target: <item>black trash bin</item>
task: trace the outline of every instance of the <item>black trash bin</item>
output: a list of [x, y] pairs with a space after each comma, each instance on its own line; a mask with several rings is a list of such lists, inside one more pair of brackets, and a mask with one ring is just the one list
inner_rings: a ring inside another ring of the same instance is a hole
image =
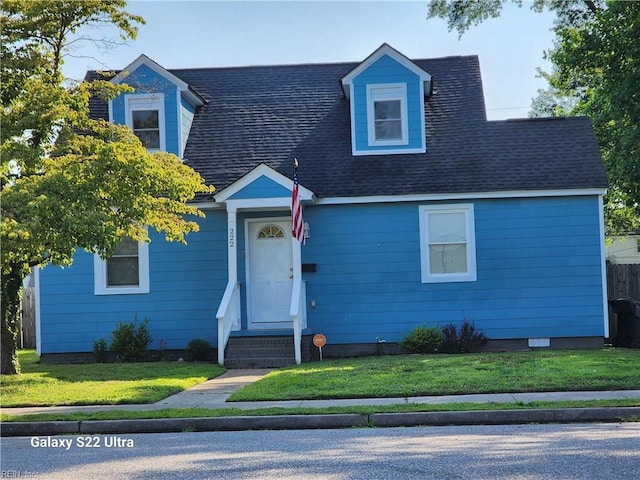
[[640, 348], [640, 300], [632, 299], [620, 299], [610, 301], [611, 308], [616, 315], [617, 323], [617, 336], [613, 340], [613, 346], [630, 347], [635, 347]]

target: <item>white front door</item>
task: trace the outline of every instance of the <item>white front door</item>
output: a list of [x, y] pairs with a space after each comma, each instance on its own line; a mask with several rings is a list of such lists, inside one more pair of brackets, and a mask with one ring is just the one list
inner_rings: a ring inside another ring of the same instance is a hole
[[246, 260], [247, 270], [247, 297], [248, 329], [267, 329], [290, 328], [292, 324], [290, 313], [290, 305], [293, 280], [292, 246], [290, 227], [290, 219], [262, 219], [247, 221], [248, 227], [247, 256]]

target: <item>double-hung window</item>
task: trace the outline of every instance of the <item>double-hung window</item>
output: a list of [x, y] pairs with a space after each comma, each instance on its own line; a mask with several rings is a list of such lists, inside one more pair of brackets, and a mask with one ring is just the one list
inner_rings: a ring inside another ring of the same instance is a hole
[[164, 117], [164, 94], [136, 94], [125, 96], [126, 119], [127, 124], [141, 141], [146, 148], [151, 151], [165, 150]]
[[370, 146], [401, 145], [408, 144], [407, 94], [406, 84], [386, 84], [384, 85], [368, 85], [367, 90], [368, 137]]
[[472, 204], [456, 204], [452, 205], [419, 206], [420, 222], [422, 282], [426, 283], [437, 282], [452, 282], [473, 281], [477, 280], [476, 267], [475, 242], [474, 209]]
[[132, 120], [132, 127], [133, 131], [147, 149], [160, 149], [160, 135], [159, 114], [158, 110], [132, 110], [131, 114]]
[[128, 237], [124, 237], [108, 259], [102, 259], [96, 255], [94, 260], [95, 294], [100, 295], [149, 293], [149, 270], [148, 243], [139, 243]]

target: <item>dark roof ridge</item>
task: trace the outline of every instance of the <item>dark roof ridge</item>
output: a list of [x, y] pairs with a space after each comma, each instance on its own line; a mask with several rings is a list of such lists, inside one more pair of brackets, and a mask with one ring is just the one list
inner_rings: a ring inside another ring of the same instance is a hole
[[[252, 68], [305, 67], [326, 66], [339, 66], [343, 65], [347, 66], [362, 63], [362, 61], [355, 60], [352, 61], [318, 62], [286, 63], [263, 64], [241, 65], [215, 66], [203, 67], [188, 67], [166, 68], [167, 71], [172, 72], [189, 71], [189, 72], [213, 70], [249, 69]], [[409, 58], [414, 62], [422, 62], [441, 61], [454, 59], [475, 58], [479, 56], [475, 54], [469, 54], [465, 55], [455, 55], [439, 57], [425, 58]]]
[[589, 118], [585, 115], [574, 115], [572, 116], [561, 116], [555, 117], [551, 116], [545, 117], [529, 117], [515, 118], [511, 118], [500, 120], [493, 120], [489, 122], [521, 122], [525, 121], [536, 122], [557, 121], [568, 120], [574, 120], [577, 118]]

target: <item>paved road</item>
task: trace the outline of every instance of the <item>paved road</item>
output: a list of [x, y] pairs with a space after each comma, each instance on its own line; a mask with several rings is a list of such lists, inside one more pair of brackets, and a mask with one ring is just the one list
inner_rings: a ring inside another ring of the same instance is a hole
[[80, 437], [74, 436], [1, 438], [1, 478], [74, 479], [278, 479], [332, 479], [448, 479], [578, 479], [640, 479], [640, 423], [609, 424], [386, 428], [329, 430], [215, 432]]

